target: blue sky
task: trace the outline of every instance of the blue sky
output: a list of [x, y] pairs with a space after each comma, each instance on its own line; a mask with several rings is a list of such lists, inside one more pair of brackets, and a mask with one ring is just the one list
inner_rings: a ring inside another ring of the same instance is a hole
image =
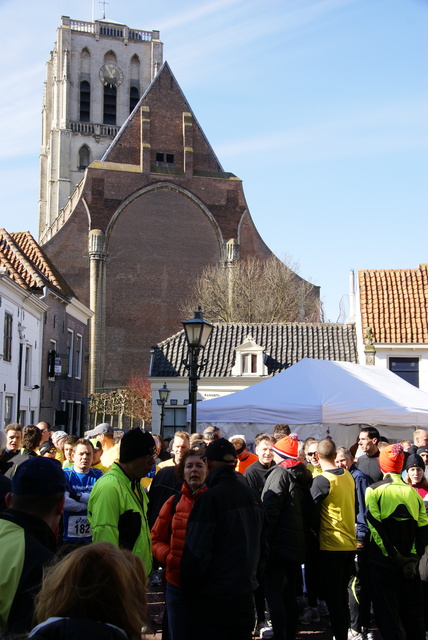
[[[159, 0], [155, 2], [109, 0], [105, 16], [135, 28], [160, 30], [165, 57], [225, 170], [242, 178], [249, 210], [262, 237], [277, 256], [299, 263], [299, 274], [320, 286], [327, 320], [336, 321], [340, 315], [340, 299], [346, 307], [350, 269], [377, 268], [414, 268], [427, 260], [428, 148], [428, 0]], [[37, 237], [38, 164], [41, 104], [46, 61], [53, 46], [61, 15], [91, 21], [91, 0], [40, 0], [37, 4], [22, 0], [0, 0], [0, 20], [3, 25], [1, 86], [5, 95], [0, 105], [0, 187], [1, 225], [10, 231], [29, 230]], [[101, 17], [102, 5], [95, 0], [95, 17]]]

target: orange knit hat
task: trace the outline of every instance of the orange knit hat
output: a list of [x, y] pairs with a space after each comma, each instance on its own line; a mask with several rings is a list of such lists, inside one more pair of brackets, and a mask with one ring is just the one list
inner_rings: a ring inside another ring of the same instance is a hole
[[273, 447], [273, 451], [283, 458], [292, 458], [296, 460], [298, 459], [298, 435], [295, 433], [291, 433], [290, 435], [280, 439], [276, 443]]
[[379, 465], [381, 469], [384, 473], [401, 473], [403, 466], [405, 457], [404, 452], [402, 445], [397, 443], [386, 447], [380, 452], [379, 459]]

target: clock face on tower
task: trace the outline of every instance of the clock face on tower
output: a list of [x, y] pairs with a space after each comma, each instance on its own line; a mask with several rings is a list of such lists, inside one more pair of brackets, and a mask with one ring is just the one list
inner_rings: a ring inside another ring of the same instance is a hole
[[100, 68], [99, 77], [101, 81], [105, 86], [116, 87], [122, 83], [123, 79], [123, 73], [121, 69], [116, 65], [112, 63], [107, 63]]

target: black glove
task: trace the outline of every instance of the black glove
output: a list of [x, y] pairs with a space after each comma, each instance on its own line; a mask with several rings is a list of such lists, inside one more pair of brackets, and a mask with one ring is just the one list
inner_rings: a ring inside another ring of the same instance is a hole
[[414, 580], [419, 574], [419, 560], [418, 556], [414, 555], [410, 556], [403, 556], [398, 552], [392, 559], [393, 563], [407, 582]]

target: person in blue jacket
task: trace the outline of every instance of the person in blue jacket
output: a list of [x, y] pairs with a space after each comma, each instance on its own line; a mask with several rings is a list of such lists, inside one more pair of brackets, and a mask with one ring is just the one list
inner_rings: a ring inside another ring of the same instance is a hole
[[74, 465], [63, 470], [65, 476], [67, 487], [66, 497], [64, 511], [64, 516], [63, 541], [69, 544], [84, 544], [92, 541], [92, 534], [90, 525], [87, 514], [87, 506], [90, 494], [96, 482], [103, 474], [101, 470], [91, 468], [94, 449], [91, 441], [83, 438], [76, 441], [74, 456]]

